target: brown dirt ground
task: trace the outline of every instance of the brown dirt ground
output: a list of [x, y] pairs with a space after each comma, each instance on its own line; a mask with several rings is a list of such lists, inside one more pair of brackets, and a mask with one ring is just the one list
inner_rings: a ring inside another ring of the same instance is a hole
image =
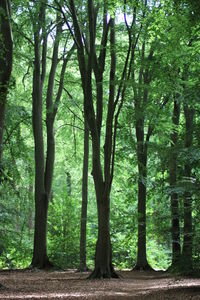
[[86, 280], [89, 273], [77, 273], [73, 270], [68, 271], [0, 271], [0, 282], [6, 288], [0, 289], [0, 299], [86, 299], [138, 299], [142, 300], [161, 299], [200, 300], [200, 279], [191, 278], [175, 277], [170, 276], [166, 273], [160, 272], [121, 271], [117, 273], [122, 276], [120, 279], [100, 280]]

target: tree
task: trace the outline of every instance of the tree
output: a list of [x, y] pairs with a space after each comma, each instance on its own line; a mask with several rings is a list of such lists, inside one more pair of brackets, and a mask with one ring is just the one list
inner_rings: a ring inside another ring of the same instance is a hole
[[[149, 269], [150, 267], [147, 261], [146, 252], [146, 194], [147, 172], [147, 167], [148, 143], [153, 130], [150, 124], [145, 139], [144, 128], [145, 124], [144, 123], [145, 119], [144, 108], [148, 100], [148, 86], [151, 80], [151, 76], [149, 73], [149, 66], [148, 64], [146, 70], [144, 70], [145, 48], [145, 42], [143, 42], [142, 49], [142, 60], [140, 69], [139, 80], [139, 87], [137, 93], [134, 87], [134, 94], [135, 116], [135, 125], [137, 144], [138, 173], [138, 253], [137, 258], [136, 269]], [[148, 61], [152, 59], [153, 53], [151, 50], [148, 57]], [[141, 86], [144, 85], [144, 88]]]
[[[187, 187], [187, 189], [184, 193], [184, 226], [183, 231], [184, 229], [183, 238], [182, 263], [182, 268], [185, 270], [192, 270], [193, 266], [192, 261], [193, 246], [193, 242], [192, 209], [192, 195], [189, 189]], [[194, 107], [190, 107], [187, 103], [184, 105], [185, 127], [185, 149], [188, 153], [189, 155], [189, 152], [193, 144], [193, 137], [194, 117], [195, 111]], [[189, 156], [186, 162], [185, 161], [184, 170], [184, 178], [185, 176], [186, 183], [191, 180], [192, 165], [190, 161]]]
[[4, 123], [5, 117], [6, 103], [8, 91], [12, 68], [13, 56], [13, 44], [11, 24], [10, 17], [11, 19], [11, 6], [9, 0], [2, 0], [0, 3], [0, 40], [1, 44], [0, 63], [0, 164], [2, 163], [3, 143], [3, 139]]
[[[146, 20], [148, 17], [148, 1], [144, 1], [140, 8], [135, 7], [134, 16], [134, 22], [136, 25], [136, 15], [141, 9], [142, 16], [139, 32], [137, 38], [141, 40], [139, 44], [139, 57], [137, 58], [139, 65], [138, 72], [136, 67], [135, 50], [132, 54], [133, 56], [131, 77], [133, 94], [134, 112], [134, 123], [137, 146], [136, 152], [137, 156], [138, 174], [138, 232], [137, 255], [137, 260], [135, 268], [137, 270], [147, 270], [151, 268], [147, 261], [146, 244], [146, 201], [147, 169], [148, 147], [150, 138], [153, 132], [155, 124], [151, 121], [147, 121], [148, 117], [147, 112], [148, 103], [152, 97], [149, 92], [153, 77], [153, 69], [152, 62], [154, 59], [155, 45], [154, 47], [155, 41], [148, 44], [148, 26]], [[160, 107], [164, 107], [162, 103]], [[144, 133], [146, 128], [146, 134]], [[163, 95], [161, 95], [162, 100]]]
[[[11, 16], [11, 10], [10, 1], [2, 0], [0, 3], [0, 41], [2, 46], [0, 56], [0, 171], [1, 173], [1, 168], [3, 148], [3, 137], [4, 125], [6, 105], [7, 96], [11, 74], [12, 69], [13, 53], [13, 44], [11, 24], [10, 20]], [[0, 283], [0, 290], [3, 286]]]
[[169, 176], [171, 191], [171, 210], [172, 232], [172, 263], [171, 267], [176, 269], [179, 265], [180, 261], [181, 250], [180, 233], [180, 227], [179, 220], [180, 216], [179, 209], [179, 204], [178, 193], [176, 192], [177, 174], [177, 166], [178, 148], [177, 150], [178, 142], [178, 130], [180, 114], [180, 96], [181, 95], [177, 94], [174, 100], [174, 105], [172, 118], [172, 122], [173, 126], [171, 134], [171, 146], [170, 157]]
[[[66, 67], [73, 50], [73, 45], [67, 56], [65, 53], [65, 46], [63, 52], [63, 61], [60, 73], [60, 78], [57, 93], [54, 87], [56, 73], [59, 61], [59, 46], [61, 38], [62, 28], [62, 23], [58, 12], [55, 23], [56, 31], [54, 38], [53, 52], [52, 54], [50, 72], [48, 77], [48, 81], [46, 95], [46, 114], [47, 148], [46, 159], [44, 153], [43, 115], [43, 100], [44, 86], [46, 75], [47, 52], [48, 28], [46, 21], [46, 15], [47, 3], [40, 1], [35, 5], [35, 13], [32, 17], [34, 32], [34, 61], [33, 84], [33, 91], [32, 95], [33, 103], [33, 128], [35, 147], [35, 223], [33, 256], [31, 266], [36, 267], [43, 268], [51, 266], [47, 254], [46, 238], [47, 230], [47, 221], [48, 205], [51, 197], [55, 151], [54, 128], [54, 123], [61, 97], [63, 88]], [[38, 18], [35, 17], [39, 12]], [[54, 98], [54, 93], [56, 93], [55, 99]]]
[[[123, 85], [123, 81], [126, 75], [130, 50], [128, 52], [118, 91], [115, 95], [116, 63], [116, 56], [115, 23], [113, 15], [108, 21], [108, 5], [105, 0], [103, 4], [103, 25], [102, 34], [100, 38], [100, 49], [99, 54], [96, 48], [95, 43], [97, 36], [97, 21], [99, 17], [100, 6], [97, 2], [96, 6], [92, 0], [88, 0], [85, 4], [87, 5], [88, 29], [88, 39], [86, 38], [82, 29], [82, 25], [79, 20], [78, 10], [73, 0], [69, 0], [70, 11], [73, 22], [74, 32], [71, 30], [72, 35], [76, 43], [78, 59], [84, 97], [84, 113], [90, 132], [92, 140], [92, 173], [94, 181], [96, 195], [98, 215], [98, 237], [96, 245], [95, 262], [95, 269], [89, 278], [104, 278], [117, 277], [112, 264], [112, 253], [110, 237], [110, 226], [109, 222], [110, 214], [110, 195], [114, 172], [114, 161], [116, 138], [117, 121], [122, 104], [119, 100]], [[101, 159], [101, 140], [102, 134], [103, 100], [105, 96], [103, 92], [103, 79], [107, 49], [108, 31], [110, 27], [110, 70], [109, 85], [108, 89], [109, 93], [107, 105], [106, 123], [104, 148], [103, 165]], [[92, 75], [94, 71], [96, 86], [96, 100], [93, 94], [93, 86]], [[63, 7], [59, 6], [65, 19], [68, 28], [71, 28], [64, 11]], [[96, 101], [96, 114], [94, 107]], [[87, 44], [87, 39], [90, 42]]]
[[82, 186], [82, 203], [81, 218], [80, 239], [80, 268], [79, 268], [81, 272], [86, 271], [87, 271], [86, 254], [86, 241], [87, 229], [86, 231], [87, 223], [87, 212], [88, 192], [88, 173], [89, 153], [89, 130], [86, 118], [84, 118], [84, 150], [83, 165]]

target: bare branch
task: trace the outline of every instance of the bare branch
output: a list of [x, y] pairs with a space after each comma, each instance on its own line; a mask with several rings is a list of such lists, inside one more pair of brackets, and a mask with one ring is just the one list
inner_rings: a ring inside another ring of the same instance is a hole
[[64, 11], [63, 10], [62, 6], [60, 4], [57, 0], [55, 0], [55, 2], [59, 8], [60, 11], [63, 17], [68, 28], [73, 39], [77, 46], [77, 47], [81, 47], [80, 46], [73, 32], [68, 20], [67, 19]]
[[75, 48], [75, 44], [73, 44], [73, 45], [68, 53], [67, 57], [64, 59], [61, 71], [59, 85], [57, 95], [53, 106], [53, 115], [52, 113], [53, 119], [54, 119], [56, 115], [60, 101], [61, 98], [64, 85], [64, 78], [67, 65]]

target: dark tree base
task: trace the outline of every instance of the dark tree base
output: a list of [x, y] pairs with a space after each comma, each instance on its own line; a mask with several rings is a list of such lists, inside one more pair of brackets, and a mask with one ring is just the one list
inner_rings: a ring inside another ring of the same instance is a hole
[[176, 272], [180, 270], [180, 265], [178, 264], [172, 264], [174, 265], [170, 265], [167, 270], [167, 272], [172, 273]]
[[132, 269], [135, 271], [156, 271], [147, 263], [145, 266], [141, 266], [137, 265]]
[[82, 267], [84, 266], [80, 267], [77, 269], [77, 272], [82, 272], [80, 273], [88, 272], [91, 270], [86, 266]]
[[109, 269], [104, 270], [99, 267], [96, 267], [93, 272], [89, 275], [88, 279], [106, 279], [115, 278], [119, 278], [119, 275], [115, 272], [113, 267], [111, 268], [107, 268]]
[[192, 267], [194, 266], [189, 265], [189, 267], [186, 263], [185, 266], [183, 262], [178, 262], [180, 263], [172, 264], [167, 270], [167, 272], [172, 273], [176, 273], [176, 274], [178, 273], [179, 274], [188, 276], [194, 274], [195, 272], [194, 268]]
[[54, 268], [54, 266], [52, 262], [51, 263], [47, 257], [43, 262], [39, 261], [32, 261], [31, 266], [30, 264], [29, 269], [35, 269], [33, 268], [40, 269], [46, 269], [46, 270]]

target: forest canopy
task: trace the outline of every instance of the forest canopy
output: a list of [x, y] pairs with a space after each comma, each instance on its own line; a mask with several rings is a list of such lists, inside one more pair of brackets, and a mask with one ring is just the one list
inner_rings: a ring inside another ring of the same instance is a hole
[[126, 269], [147, 270], [152, 269], [173, 270], [187, 273], [200, 267], [200, 114], [200, 5], [198, 1], [188, 0], [123, 0], [102, 1], [96, 0], [41, 0], [37, 1], [5, 0], [0, 2], [0, 212], [1, 216], [0, 231], [0, 268], [48, 268], [54, 266], [62, 268], [76, 268], [81, 271], [92, 269], [91, 278], [117, 277], [116, 269]]

